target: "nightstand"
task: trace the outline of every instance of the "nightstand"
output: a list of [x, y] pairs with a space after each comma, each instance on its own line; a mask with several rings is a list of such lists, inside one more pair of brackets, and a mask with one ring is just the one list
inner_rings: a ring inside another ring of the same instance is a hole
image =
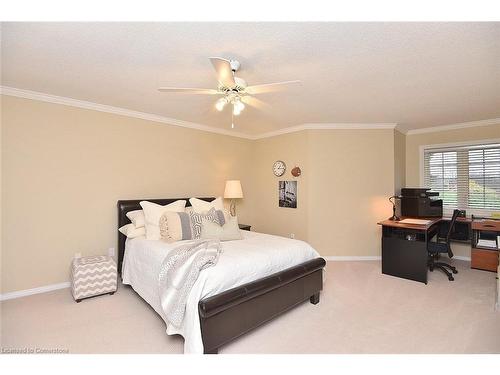
[[251, 229], [251, 225], [241, 224], [239, 224], [239, 228], [242, 230], [250, 231]]

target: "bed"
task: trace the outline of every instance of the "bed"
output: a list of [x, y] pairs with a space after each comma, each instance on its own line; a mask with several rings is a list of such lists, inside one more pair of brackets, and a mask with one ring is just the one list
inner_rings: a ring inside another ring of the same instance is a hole
[[[167, 334], [181, 334], [185, 340], [184, 353], [218, 353], [219, 348], [236, 338], [266, 322], [295, 306], [309, 299], [312, 304], [318, 304], [323, 282], [323, 272], [326, 262], [305, 242], [242, 230], [243, 240], [223, 242], [224, 250], [216, 266], [205, 269], [200, 275], [188, 298], [184, 322], [181, 328], [167, 325]], [[128, 284], [165, 320], [160, 304], [157, 277], [159, 268], [163, 258], [174, 245], [159, 241], [149, 241], [144, 238], [127, 239], [122, 233], [118, 234], [118, 270], [124, 284]], [[129, 223], [126, 213], [141, 208], [138, 200], [119, 200], [118, 205], [118, 228]], [[169, 204], [179, 199], [185, 199], [189, 207], [189, 200], [185, 198], [146, 200], [162, 205]], [[209, 202], [215, 198], [198, 198]]]

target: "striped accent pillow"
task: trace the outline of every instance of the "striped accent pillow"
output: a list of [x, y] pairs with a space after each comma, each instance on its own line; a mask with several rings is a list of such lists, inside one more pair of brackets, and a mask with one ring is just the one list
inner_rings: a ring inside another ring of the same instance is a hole
[[203, 220], [218, 224], [220, 226], [225, 224], [225, 219], [223, 211], [213, 208], [204, 213], [197, 213], [191, 210], [187, 212], [173, 212], [167, 211], [160, 217], [159, 225], [161, 240], [168, 242], [172, 242], [176, 241], [185, 240], [199, 239], [201, 236]]
[[167, 211], [162, 214], [159, 222], [160, 236], [161, 240], [168, 242], [172, 242], [176, 241], [193, 239], [190, 218], [189, 214], [185, 212], [173, 212]]

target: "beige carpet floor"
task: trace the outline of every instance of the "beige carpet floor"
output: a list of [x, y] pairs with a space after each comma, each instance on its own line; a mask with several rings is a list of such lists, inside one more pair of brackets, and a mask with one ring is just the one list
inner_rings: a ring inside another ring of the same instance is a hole
[[[307, 302], [222, 348], [221, 353], [494, 353], [500, 353], [500, 312], [494, 311], [495, 273], [471, 270], [467, 262], [453, 261], [460, 271], [452, 283], [439, 270], [429, 274], [429, 285], [383, 275], [380, 271], [380, 262], [328, 262], [326, 280], [319, 304], [315, 306]], [[122, 285], [114, 296], [104, 296], [86, 300], [78, 304], [73, 301], [68, 289], [1, 302], [2, 344], [2, 348], [41, 348], [68, 349], [70, 353], [183, 353], [183, 338], [179, 336], [166, 336], [163, 320], [129, 287]]]

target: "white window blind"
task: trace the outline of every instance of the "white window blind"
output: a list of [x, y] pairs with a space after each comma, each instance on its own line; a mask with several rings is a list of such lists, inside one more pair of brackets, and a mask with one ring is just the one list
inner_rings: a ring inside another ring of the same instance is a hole
[[500, 210], [500, 144], [491, 144], [451, 147], [436, 149], [424, 149], [424, 185], [439, 193], [445, 207], [452, 209], [456, 208], [469, 210], [473, 213], [487, 215], [494, 211]]

